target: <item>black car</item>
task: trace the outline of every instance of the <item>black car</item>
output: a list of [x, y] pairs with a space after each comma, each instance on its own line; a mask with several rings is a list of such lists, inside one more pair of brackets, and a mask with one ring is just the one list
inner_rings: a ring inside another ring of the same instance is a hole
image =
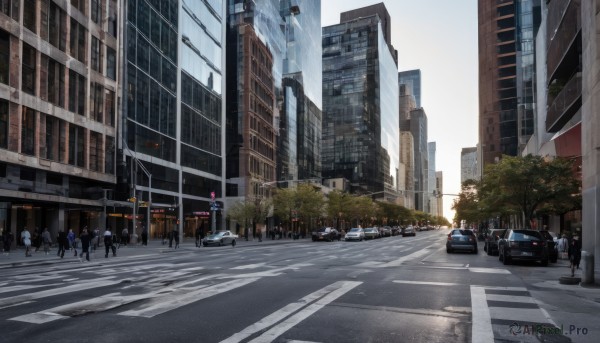
[[316, 231], [312, 232], [312, 241], [317, 241], [322, 240], [332, 242], [330, 241], [338, 240], [339, 235], [338, 231], [334, 228], [330, 227], [322, 227]]
[[546, 230], [541, 230], [540, 233], [544, 238], [546, 240], [549, 259], [550, 262], [555, 263], [557, 262], [558, 256], [558, 251], [556, 245], [557, 245], [555, 241], [554, 242], [554, 237]]
[[464, 229], [453, 229], [448, 235], [446, 246], [446, 250], [448, 254], [456, 250], [470, 251], [476, 254], [478, 253], [478, 245], [476, 237], [472, 230]]
[[498, 242], [500, 238], [504, 236], [506, 229], [494, 229], [488, 231], [485, 237], [484, 249], [487, 253], [487, 255], [497, 255], [498, 253]]
[[546, 240], [539, 231], [524, 229], [508, 229], [498, 243], [499, 255], [499, 260], [503, 262], [506, 265], [510, 264], [512, 260], [519, 260], [540, 261], [543, 266], [547, 266], [549, 261], [548, 246]]

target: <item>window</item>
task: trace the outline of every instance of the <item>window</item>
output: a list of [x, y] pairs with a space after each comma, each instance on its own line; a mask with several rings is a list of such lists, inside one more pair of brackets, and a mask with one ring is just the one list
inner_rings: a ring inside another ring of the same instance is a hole
[[102, 165], [102, 134], [96, 132], [90, 131], [89, 155], [89, 169], [93, 171], [101, 171]]
[[116, 80], [116, 54], [115, 50], [107, 46], [106, 48], [107, 50], [107, 65], [106, 76], [112, 80]]
[[23, 45], [22, 64], [22, 90], [30, 94], [35, 95], [36, 64], [36, 50], [32, 47], [24, 43]]
[[104, 101], [103, 97], [104, 95], [104, 88], [102, 84], [92, 83], [90, 87], [90, 118], [103, 124], [104, 117], [103, 115]]
[[8, 147], [8, 134], [9, 120], [8, 122], [9, 114], [9, 102], [3, 99], [0, 99], [0, 148], [7, 149]]
[[62, 51], [66, 51], [66, 13], [59, 7], [53, 2], [50, 2], [50, 6], [47, 18], [42, 14], [42, 25], [48, 25], [42, 30], [49, 33], [47, 39], [49, 43], [58, 48]]
[[99, 39], [95, 38], [97, 37], [92, 36], [91, 53], [91, 65], [92, 69], [100, 73], [103, 71], [102, 66], [103, 59], [102, 58], [102, 44]]
[[85, 8], [85, 4], [87, 0], [71, 0], [71, 5], [77, 9], [82, 13], [86, 13]]
[[47, 78], [47, 89], [48, 95], [47, 100], [52, 103], [60, 107], [64, 108], [65, 84], [65, 67], [61, 64], [53, 60], [54, 59], [47, 58], [48, 62], [47, 71], [48, 69]]
[[108, 14], [108, 24], [107, 31], [111, 36], [116, 37], [117, 35], [117, 7], [116, 0], [108, 0], [108, 7], [109, 5]]
[[36, 33], [36, 0], [23, 0], [24, 5], [23, 12], [24, 10], [23, 17], [23, 25], [31, 31], [35, 33]]
[[35, 122], [36, 124], [35, 112], [34, 110], [23, 106], [22, 118], [22, 122], [21, 135], [22, 138], [21, 143], [21, 153], [29, 155], [35, 155]]
[[86, 80], [84, 76], [80, 75], [71, 69], [69, 72], [69, 111], [77, 113], [83, 116], [85, 113]]
[[61, 120], [60, 122], [59, 120], [59, 140], [58, 142], [59, 146], [58, 150], [59, 154], [59, 162], [64, 163], [66, 162], [67, 153], [66, 149], [67, 147], [66, 142], [67, 126], [67, 122]]
[[115, 94], [114, 92], [107, 89], [105, 91], [105, 125], [111, 126], [114, 127], [115, 123], [115, 110], [114, 106], [115, 102]]
[[91, 20], [97, 24], [101, 24], [102, 14], [102, 9], [101, 0], [91, 0]]
[[10, 47], [10, 35], [6, 32], [0, 29], [0, 83], [8, 84], [9, 77]]
[[18, 22], [20, 18], [18, 17], [20, 16], [19, 9], [19, 5], [20, 1], [18, 0], [0, 0], [0, 11], [10, 17], [14, 20]]
[[45, 115], [46, 119], [45, 146], [45, 151], [40, 150], [40, 156], [49, 160], [57, 160], [58, 154], [59, 130], [59, 126], [60, 120], [56, 118], [49, 115]]
[[86, 40], [87, 32], [84, 26], [79, 23], [73, 18], [71, 18], [70, 46], [70, 52], [71, 56], [83, 63], [86, 63]]
[[69, 124], [69, 157], [68, 164], [75, 165], [80, 167], [84, 167], [85, 163], [85, 145], [84, 128], [78, 126], [73, 124]]
[[104, 158], [105, 164], [105, 170], [104, 172], [108, 174], [114, 174], [114, 161], [115, 155], [114, 138], [112, 137], [106, 136], [105, 139], [105, 160]]

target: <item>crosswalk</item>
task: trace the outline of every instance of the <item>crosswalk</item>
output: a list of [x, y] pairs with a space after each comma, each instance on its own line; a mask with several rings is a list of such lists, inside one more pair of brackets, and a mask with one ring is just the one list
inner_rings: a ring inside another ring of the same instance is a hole
[[[158, 260], [153, 262], [142, 261], [98, 268], [83, 268], [77, 271], [58, 269], [35, 275], [15, 276], [0, 283], [0, 310], [11, 309], [15, 315], [4, 316], [0, 319], [34, 325], [67, 320], [87, 314], [108, 313], [114, 316], [136, 318], [142, 320], [162, 316], [188, 305], [225, 294], [235, 292], [264, 278], [272, 278], [313, 266], [312, 261], [274, 265], [263, 263], [238, 264], [229, 268], [214, 268], [208, 273], [208, 266], [198, 266], [196, 262], [179, 263]], [[529, 334], [533, 325], [551, 327], [556, 326], [525, 287], [497, 287], [456, 282], [444, 282], [394, 279], [386, 281], [398, 287], [421, 285], [434, 290], [439, 287], [456, 287], [470, 293], [471, 308], [466, 310], [467, 319], [470, 311], [472, 342], [491, 342], [498, 340], [533, 342], [537, 340], [536, 336]], [[439, 247], [432, 247], [373, 264], [366, 263], [358, 265], [356, 270], [348, 272], [347, 277], [353, 281], [339, 280], [307, 290], [305, 295], [266, 315], [222, 341], [227, 343], [244, 341], [257, 342], [271, 342], [353, 290], [372, 287], [367, 280], [353, 280], [369, 268], [393, 268], [415, 259], [420, 260]], [[466, 265], [430, 268], [446, 268], [470, 273], [504, 275], [510, 275], [509, 270], [502, 268], [477, 268]], [[83, 291], [99, 290], [102, 295], [91, 298], [75, 298], [71, 301], [61, 295]], [[421, 309], [411, 309], [412, 313], [420, 313]], [[26, 311], [14, 310], [27, 307]], [[43, 300], [53, 298], [50, 303]]]

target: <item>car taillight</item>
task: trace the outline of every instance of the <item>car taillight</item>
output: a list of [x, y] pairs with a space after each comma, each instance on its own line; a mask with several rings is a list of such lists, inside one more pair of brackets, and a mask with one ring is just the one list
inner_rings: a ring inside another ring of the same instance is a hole
[[515, 248], [519, 247], [519, 246], [518, 242], [514, 241], [510, 241], [509, 244], [510, 247]]
[[473, 240], [473, 238], [471, 237], [469, 237], [469, 242], [472, 242]]
[[532, 243], [533, 246], [537, 246], [538, 244], [538, 242], [534, 241]]

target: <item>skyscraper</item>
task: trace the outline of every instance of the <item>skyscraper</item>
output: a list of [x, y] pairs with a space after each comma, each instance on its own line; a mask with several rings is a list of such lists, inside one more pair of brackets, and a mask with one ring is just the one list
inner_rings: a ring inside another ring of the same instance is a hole
[[533, 133], [534, 108], [535, 98], [533, 87], [535, 78], [534, 39], [540, 20], [540, 0], [525, 0], [521, 1], [509, 0], [478, 0], [479, 34], [479, 139], [481, 147], [483, 165], [496, 161], [503, 154], [515, 156], [523, 150], [528, 139]]
[[397, 182], [399, 171], [399, 116], [397, 69], [394, 59], [386, 40], [383, 22], [378, 13], [369, 16], [353, 19], [323, 28], [323, 132], [322, 145], [323, 177], [330, 178], [343, 177], [351, 181], [353, 193], [373, 193], [377, 197], [397, 202]]
[[212, 194], [218, 200], [224, 196], [224, 124], [222, 91], [224, 87], [224, 4], [220, 1], [167, 0], [163, 1], [126, 0], [126, 22], [123, 33], [125, 39], [123, 128], [122, 163], [120, 170], [120, 191], [144, 200], [151, 198], [151, 218], [146, 217], [147, 211], [140, 210], [137, 217], [148, 226], [150, 237], [156, 237], [176, 228], [190, 237], [197, 227], [209, 219]]
[[477, 147], [470, 147], [468, 148], [462, 148], [461, 153], [461, 184], [468, 180], [478, 180], [479, 176], [477, 173], [478, 169], [477, 167], [478, 163], [477, 158]]
[[2, 1], [0, 19], [0, 226], [18, 237], [26, 226], [32, 234], [48, 227], [54, 237], [59, 230], [73, 230], [79, 234], [81, 227], [105, 226], [103, 207], [106, 194], [104, 190], [113, 188], [116, 182], [115, 149], [117, 142], [117, 104], [116, 95], [120, 86], [117, 62], [117, 52], [121, 39], [117, 30], [119, 2], [115, 0], [104, 1], [104, 6], [94, 3], [66, 1], [13, 1]]
[[398, 81], [399, 85], [406, 85], [406, 87], [410, 88], [410, 92], [415, 98], [416, 104], [416, 108], [422, 107], [421, 102], [421, 71], [418, 69], [414, 70], [404, 71], [398, 73]]
[[410, 132], [414, 140], [413, 150], [414, 166], [413, 190], [414, 204], [414, 209], [421, 211], [427, 211], [427, 206], [429, 189], [428, 174], [428, 151], [427, 132], [428, 128], [427, 121], [427, 116], [423, 108], [418, 108], [409, 110], [406, 117], [401, 117], [399, 125], [402, 132]]
[[424, 195], [428, 200], [428, 206], [427, 211], [432, 215], [436, 215], [438, 212], [436, 195], [433, 191], [437, 189], [436, 184], [436, 166], [435, 162], [436, 156], [436, 142], [428, 142], [428, 162], [427, 166], [428, 188], [428, 192]]

